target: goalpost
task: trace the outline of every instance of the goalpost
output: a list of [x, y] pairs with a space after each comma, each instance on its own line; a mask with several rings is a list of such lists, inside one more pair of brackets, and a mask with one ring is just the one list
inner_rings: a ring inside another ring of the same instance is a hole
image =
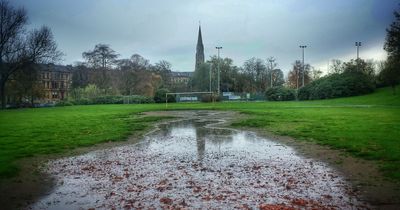
[[[165, 98], [166, 109], [168, 106], [168, 95], [173, 95], [178, 96], [179, 101], [182, 102], [186, 102], [201, 101], [201, 98], [198, 98], [198, 95], [207, 94], [209, 94], [211, 99], [211, 96], [215, 93], [211, 92], [177, 92], [173, 93], [166, 93], [166, 100]], [[186, 95], [188, 96], [183, 96], [182, 98], [182, 95]]]

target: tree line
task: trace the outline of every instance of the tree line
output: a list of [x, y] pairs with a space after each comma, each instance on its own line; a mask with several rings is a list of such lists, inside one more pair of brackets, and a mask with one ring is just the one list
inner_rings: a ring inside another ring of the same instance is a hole
[[110, 95], [138, 95], [153, 96], [158, 88], [163, 87], [170, 87], [170, 83], [171, 65], [168, 61], [162, 60], [152, 65], [149, 60], [138, 54], [134, 54], [129, 58], [118, 59], [119, 55], [107, 44], [97, 44], [94, 49], [81, 53], [85, 61], [78, 63], [74, 66], [72, 82], [72, 88], [84, 88], [90, 84], [95, 85], [101, 90], [103, 94]]
[[[268, 100], [292, 100], [296, 98], [303, 100], [329, 98], [356, 95], [373, 91], [375, 87], [391, 86], [394, 94], [396, 86], [400, 80], [400, 12], [394, 11], [395, 21], [388, 27], [384, 48], [388, 54], [387, 60], [379, 63], [358, 59], [345, 62], [338, 60], [333, 60], [328, 73], [323, 77], [321, 71], [306, 63], [304, 67], [301, 61], [297, 60], [292, 63], [292, 67], [285, 77], [274, 56], [264, 59], [253, 57], [245, 61], [242, 66], [235, 66], [232, 58], [220, 58], [212, 56], [195, 70], [189, 82], [173, 83], [171, 79], [172, 65], [167, 61], [161, 60], [153, 64], [147, 59], [138, 54], [134, 54], [128, 58], [123, 58], [107, 44], [96, 44], [93, 49], [82, 52], [83, 62], [78, 62], [72, 67], [72, 99], [85, 101], [89, 97], [95, 101], [103, 101], [106, 97], [121, 102], [122, 97], [108, 97], [133, 95], [144, 96], [148, 98], [135, 97], [131, 100], [143, 100], [149, 103], [158, 92], [177, 92], [200, 91], [215, 91], [219, 88], [223, 92], [240, 92], [265, 94]], [[0, 95], [3, 109], [6, 105], [5, 97], [6, 93], [27, 96], [32, 100], [41, 97], [41, 86], [37, 83], [38, 73], [38, 64], [59, 62], [64, 54], [58, 49], [50, 28], [46, 26], [28, 31], [27, 26], [28, 19], [26, 10], [22, 8], [15, 8], [6, 1], [0, 1]], [[220, 83], [217, 82], [219, 68]], [[93, 99], [100, 96], [101, 100]]]

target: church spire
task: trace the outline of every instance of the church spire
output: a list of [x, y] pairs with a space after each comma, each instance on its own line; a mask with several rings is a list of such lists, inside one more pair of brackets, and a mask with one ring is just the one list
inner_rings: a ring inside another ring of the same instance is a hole
[[200, 64], [204, 63], [205, 59], [204, 58], [204, 48], [202, 39], [201, 26], [199, 23], [198, 40], [197, 39], [196, 55], [196, 63], [195, 70], [197, 69]]

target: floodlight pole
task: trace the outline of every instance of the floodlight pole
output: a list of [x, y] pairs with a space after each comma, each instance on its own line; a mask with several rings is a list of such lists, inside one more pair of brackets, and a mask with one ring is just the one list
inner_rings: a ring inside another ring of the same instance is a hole
[[359, 47], [361, 47], [361, 42], [355, 42], [355, 46], [357, 47], [357, 61], [359, 58]]
[[210, 62], [209, 69], [209, 91], [210, 93], [212, 88], [211, 85], [211, 80], [212, 82], [211, 78], [212, 68], [211, 69], [212, 65]]
[[304, 59], [304, 51], [307, 46], [305, 45], [301, 45], [300, 47], [302, 50], [302, 87], [304, 87], [304, 76], [305, 72]]
[[216, 47], [216, 48], [218, 52], [218, 62], [217, 66], [218, 70], [218, 89], [217, 87], [218, 97], [220, 94], [220, 50], [223, 48], [221, 47]]
[[273, 77], [273, 62], [276, 60], [272, 57], [268, 58], [267, 60], [270, 64], [270, 86], [272, 89], [273, 85], [273, 83], [272, 85], [273, 81], [272, 79]]

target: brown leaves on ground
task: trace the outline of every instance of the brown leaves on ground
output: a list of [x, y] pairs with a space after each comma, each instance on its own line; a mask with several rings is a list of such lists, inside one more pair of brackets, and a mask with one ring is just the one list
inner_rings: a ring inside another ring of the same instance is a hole
[[172, 199], [165, 197], [164, 197], [160, 199], [160, 202], [167, 205], [172, 205], [173, 201]]
[[259, 209], [262, 210], [295, 210], [295, 208], [286, 206], [281, 204], [261, 204], [260, 206], [259, 204]]

